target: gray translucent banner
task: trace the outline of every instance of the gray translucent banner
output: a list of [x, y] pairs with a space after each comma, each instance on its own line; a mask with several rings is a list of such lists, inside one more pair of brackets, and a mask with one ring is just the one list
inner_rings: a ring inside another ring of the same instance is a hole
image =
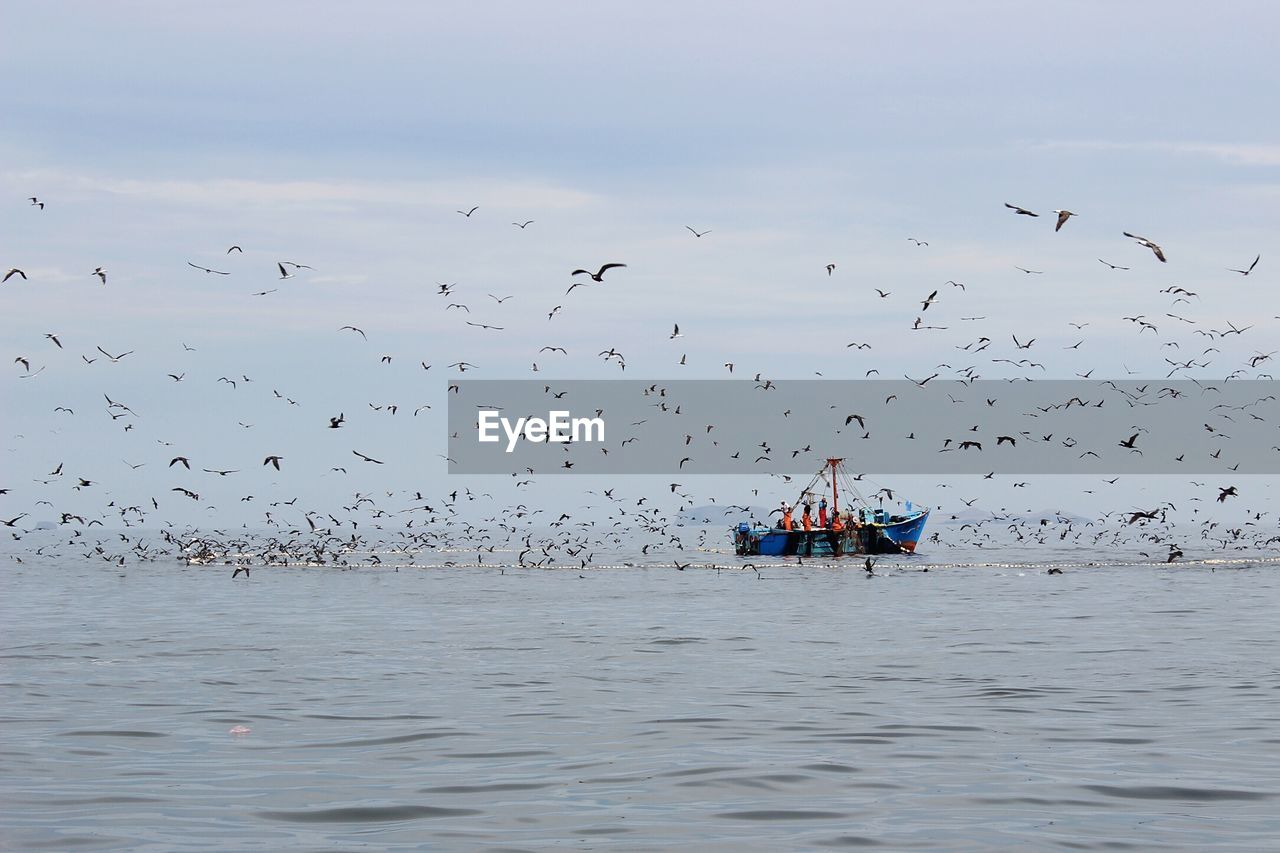
[[568, 380], [458, 380], [448, 393], [449, 472], [460, 474], [792, 474], [818, 470], [826, 457], [843, 457], [850, 469], [871, 474], [1213, 474], [1230, 472], [1272, 474], [1280, 472], [1280, 389], [1276, 381], [1115, 380], [963, 381], [932, 379], [920, 384], [913, 380], [788, 380], [773, 382], [742, 380]]

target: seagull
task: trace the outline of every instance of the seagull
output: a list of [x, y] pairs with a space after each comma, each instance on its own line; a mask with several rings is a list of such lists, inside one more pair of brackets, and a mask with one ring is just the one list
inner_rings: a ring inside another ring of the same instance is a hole
[[573, 271], [571, 275], [587, 274], [593, 280], [598, 283], [602, 283], [602, 276], [604, 272], [611, 268], [618, 268], [625, 267], [627, 264], [619, 263], [606, 263], [600, 267], [596, 273], [592, 273], [584, 269], [578, 269]]
[[694, 235], [694, 236], [699, 238], [704, 235], [711, 232], [710, 230], [699, 232], [689, 226], [685, 226], [687, 230], [691, 231]]
[[1071, 216], [1077, 215], [1068, 210], [1054, 210], [1053, 212], [1058, 215], [1057, 221], [1055, 227], [1055, 232], [1059, 231]]
[[43, 210], [45, 205], [36, 197], [29, 197], [32, 206], [38, 206], [39, 209]]
[[927, 309], [931, 304], [935, 304], [938, 291], [934, 290], [922, 303], [922, 311], [927, 311]]
[[220, 271], [197, 265], [189, 261], [188, 265], [192, 267], [203, 271], [207, 273], [223, 275], [229, 275], [229, 272]]
[[229, 254], [234, 251], [237, 251], [243, 253], [243, 249], [238, 245], [233, 245], [228, 249], [226, 253]]
[[507, 296], [500, 298], [492, 294], [487, 294], [489, 297], [494, 299], [498, 304], [502, 304], [504, 301], [508, 300], [514, 296], [512, 295]]
[[1246, 270], [1234, 269], [1229, 269], [1229, 271], [1237, 272], [1244, 276], [1248, 276], [1256, 266], [1260, 259], [1260, 253]]
[[264, 466], [271, 463], [278, 472], [280, 469], [280, 460], [284, 457], [273, 455], [266, 457], [263, 462]]
[[1113, 270], [1129, 270], [1132, 268], [1111, 264], [1111, 263], [1099, 258], [1099, 262], [1107, 266]]
[[107, 271], [101, 267], [97, 267], [92, 274], [100, 278], [103, 285], [105, 285], [107, 280]]
[[372, 458], [353, 450], [353, 454], [359, 457], [364, 461], [376, 464], [385, 464], [379, 460]]
[[1012, 210], [1017, 214], [1021, 215], [1025, 215], [1038, 218], [1039, 214], [1038, 214], [1026, 209], [1007, 203], [1003, 206]]
[[314, 268], [310, 266], [301, 264], [294, 262], [285, 261], [283, 264], [293, 267], [297, 269], [303, 269], [314, 270]]
[[468, 211], [457, 210], [456, 212], [468, 218], [478, 209], [478, 206], [474, 206]]
[[364, 331], [358, 328], [353, 326], [348, 325], [339, 328], [339, 331], [346, 330], [351, 330], [360, 334], [367, 342], [367, 336]]
[[523, 222], [514, 222], [511, 224], [523, 230], [530, 224], [535, 220], [528, 220]]
[[55, 334], [51, 333], [46, 333], [45, 337], [53, 342], [59, 349], [63, 348], [58, 338]]
[[669, 339], [673, 339], [678, 338], [683, 336], [680, 332], [678, 324], [674, 324], [674, 328], [673, 331], [669, 337]]
[[1161, 247], [1148, 239], [1128, 232], [1122, 232], [1124, 236], [1132, 238], [1140, 244], [1152, 250], [1155, 255], [1160, 262], [1166, 262], [1166, 259], [1162, 251]]
[[330, 422], [327, 428], [334, 429], [338, 429], [345, 421], [344, 414], [340, 413], [336, 418], [332, 417], [328, 418]]
[[919, 240], [913, 237], [908, 237], [907, 239], [912, 242], [918, 247], [923, 246], [927, 246], [930, 244], [926, 241]]
[[278, 262], [277, 266], [280, 273], [280, 279], [287, 279], [293, 277], [293, 274], [288, 272], [285, 268], [283, 263]]
[[476, 327], [492, 330], [504, 330], [505, 327], [501, 327], [468, 321], [466, 321], [466, 324]]
[[836, 269], [836, 264], [830, 263], [825, 266], [829, 276], [833, 274], [835, 267]]
[[130, 355], [133, 351], [125, 352], [117, 356], [113, 356], [98, 345], [97, 349], [113, 363], [117, 363], [126, 356]]
[[224, 477], [232, 473], [238, 473], [238, 470], [229, 470], [207, 469], [203, 469], [201, 470], [207, 473], [214, 473]]
[[0, 283], [6, 282], [15, 275], [20, 276], [24, 281], [27, 280], [27, 276], [23, 270], [16, 268], [10, 268], [1, 280], [0, 278]]

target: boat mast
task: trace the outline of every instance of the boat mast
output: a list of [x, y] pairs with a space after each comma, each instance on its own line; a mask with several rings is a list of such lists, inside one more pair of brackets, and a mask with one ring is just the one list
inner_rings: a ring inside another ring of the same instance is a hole
[[843, 458], [828, 458], [827, 462], [831, 469], [832, 499], [832, 515], [838, 514], [837, 468]]

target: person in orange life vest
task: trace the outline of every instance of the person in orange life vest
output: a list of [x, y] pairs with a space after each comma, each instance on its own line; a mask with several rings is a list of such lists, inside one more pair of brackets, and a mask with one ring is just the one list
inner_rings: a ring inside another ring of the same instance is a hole
[[784, 505], [782, 520], [782, 528], [787, 531], [791, 531], [793, 527], [792, 516], [792, 507]]
[[844, 525], [838, 511], [834, 511], [831, 516], [831, 522], [830, 529], [834, 532], [838, 533], [843, 531]]
[[804, 531], [809, 532], [813, 529], [813, 520], [810, 514], [810, 507], [807, 503], [804, 508], [804, 512], [801, 520]]
[[818, 526], [824, 528], [828, 527], [827, 510], [827, 503], [824, 496], [824, 498], [820, 499], [818, 507]]

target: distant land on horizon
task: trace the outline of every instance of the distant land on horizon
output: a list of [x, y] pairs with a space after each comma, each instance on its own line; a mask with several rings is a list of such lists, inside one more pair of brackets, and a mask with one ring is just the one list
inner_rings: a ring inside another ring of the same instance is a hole
[[[934, 508], [930, 521], [935, 524], [956, 525], [978, 522], [986, 522], [998, 518], [1016, 522], [1047, 520], [1080, 524], [1094, 519], [1074, 513], [1048, 509], [1022, 512], [1000, 513], [985, 509], [967, 508], [958, 512], [948, 512]], [[705, 504], [681, 510], [678, 516], [683, 522], [693, 524], [734, 524], [745, 518], [767, 520], [774, 509], [751, 505], [744, 510], [736, 505]]]

